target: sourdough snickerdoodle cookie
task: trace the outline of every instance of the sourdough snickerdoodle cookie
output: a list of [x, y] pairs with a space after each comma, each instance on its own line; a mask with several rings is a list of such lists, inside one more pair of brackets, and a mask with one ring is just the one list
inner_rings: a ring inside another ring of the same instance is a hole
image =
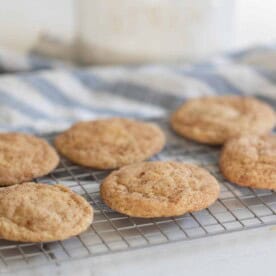
[[187, 212], [197, 211], [206, 208], [210, 205], [218, 198], [220, 189], [219, 185], [214, 177], [205, 170], [194, 165], [175, 162], [144, 162], [125, 166], [118, 170], [111, 173], [103, 182], [100, 189], [101, 195], [104, 201], [110, 208], [122, 213], [130, 216], [147, 218], [175, 216], [181, 215]]
[[183, 136], [196, 141], [209, 144], [223, 144], [227, 139], [237, 135], [253, 133], [260, 135], [268, 133], [275, 125], [275, 114], [271, 107], [264, 103], [252, 97], [230, 96], [217, 96], [215, 97], [206, 97], [190, 100], [183, 104], [171, 117], [171, 124], [173, 129], [178, 133]]
[[160, 151], [163, 147], [165, 143], [165, 136], [159, 127], [155, 124], [120, 118], [107, 119], [83, 122], [76, 123], [68, 130], [58, 136], [55, 141], [55, 144], [60, 153], [75, 163], [89, 167], [101, 169], [108, 169], [117, 168], [127, 164], [138, 162], [149, 158]]
[[84, 198], [61, 185], [50, 185], [33, 183], [29, 182], [0, 189], [0, 236], [5, 239], [9, 240], [27, 242], [44, 242], [62, 240], [78, 234], [86, 230], [93, 220], [93, 211], [90, 205]]
[[262, 136], [243, 136], [229, 140], [224, 146], [220, 159], [220, 169], [225, 178], [236, 184], [243, 186], [248, 186], [253, 188], [270, 189], [276, 189], [276, 135]]
[[36, 177], [39, 177], [47, 174], [57, 166], [59, 162], [59, 158], [56, 152], [45, 140], [31, 135], [20, 133], [0, 133], [0, 186], [6, 186], [31, 180]]

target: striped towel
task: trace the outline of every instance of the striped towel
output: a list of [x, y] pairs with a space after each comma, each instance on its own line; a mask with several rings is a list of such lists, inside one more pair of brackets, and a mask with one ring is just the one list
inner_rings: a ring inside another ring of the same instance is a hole
[[19, 130], [40, 133], [61, 130], [78, 120], [112, 116], [123, 116], [139, 118], [164, 116], [188, 98], [206, 95], [221, 95], [225, 94], [254, 95], [276, 106], [276, 49], [273, 45], [264, 47], [258, 47], [232, 54], [227, 54], [199, 64], [171, 65], [124, 66], [108, 67], [70, 68], [59, 62], [39, 58], [32, 56], [15, 56], [0, 50], [0, 71], [5, 74], [0, 74], [0, 131]]

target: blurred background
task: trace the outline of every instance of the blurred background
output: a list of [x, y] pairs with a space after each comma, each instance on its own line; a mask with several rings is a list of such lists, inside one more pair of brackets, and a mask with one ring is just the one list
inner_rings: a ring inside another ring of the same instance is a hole
[[230, 51], [258, 44], [269, 43], [276, 39], [276, 26], [275, 22], [276, 6], [275, 0], [150, 0], [8, 0], [0, 0], [1, 5], [0, 16], [0, 47], [21, 52], [34, 52], [49, 56], [61, 58], [89, 64], [138, 63], [149, 62], [171, 62], [187, 60], [194, 61], [225, 51]]

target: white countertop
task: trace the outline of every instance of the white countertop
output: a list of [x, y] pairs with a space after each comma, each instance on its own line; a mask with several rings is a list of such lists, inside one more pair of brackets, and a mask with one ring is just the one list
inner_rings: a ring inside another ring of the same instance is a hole
[[[61, 275], [75, 275], [82, 276], [91, 275], [100, 276], [129, 275], [133, 276], [140, 275], [146, 276], [147, 275], [183, 275], [188, 273], [189, 276], [196, 276], [203, 275], [207, 276], [220, 275], [228, 276], [237, 275], [261, 275], [269, 276], [275, 275], [276, 230], [276, 226], [270, 226], [256, 229], [210, 237], [191, 241], [187, 241], [128, 252], [124, 252], [105, 256], [89, 258], [84, 260], [65, 263], [59, 267], [49, 266], [37, 268], [32, 270], [32, 276]], [[30, 275], [30, 271], [20, 271], [17, 275]]]

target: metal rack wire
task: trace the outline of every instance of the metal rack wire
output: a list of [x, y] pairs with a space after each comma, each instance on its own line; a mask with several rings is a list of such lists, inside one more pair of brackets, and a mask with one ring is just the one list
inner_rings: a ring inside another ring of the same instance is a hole
[[[190, 213], [177, 217], [150, 219], [132, 218], [113, 211], [103, 204], [99, 196], [99, 185], [103, 178], [108, 175], [109, 171], [99, 171], [77, 166], [62, 158], [62, 160], [59, 167], [51, 174], [46, 177], [36, 179], [36, 181], [47, 183], [62, 183], [86, 198], [94, 208], [95, 214], [94, 222], [86, 232], [69, 240], [49, 243], [19, 243], [0, 240], [0, 268], [1, 272], [49, 264], [59, 264], [65, 261], [90, 257], [157, 245], [200, 238], [237, 231], [241, 231], [262, 226], [276, 224], [276, 193], [269, 190], [256, 190], [231, 184], [224, 179], [220, 173], [217, 165], [220, 148], [197, 144], [179, 137], [171, 131], [165, 118], [155, 120], [167, 134], [167, 144], [164, 150], [152, 160], [175, 160], [194, 163], [206, 168], [217, 178], [221, 185], [221, 192], [219, 200], [207, 209], [199, 212]], [[51, 142], [55, 134], [42, 136]]]

